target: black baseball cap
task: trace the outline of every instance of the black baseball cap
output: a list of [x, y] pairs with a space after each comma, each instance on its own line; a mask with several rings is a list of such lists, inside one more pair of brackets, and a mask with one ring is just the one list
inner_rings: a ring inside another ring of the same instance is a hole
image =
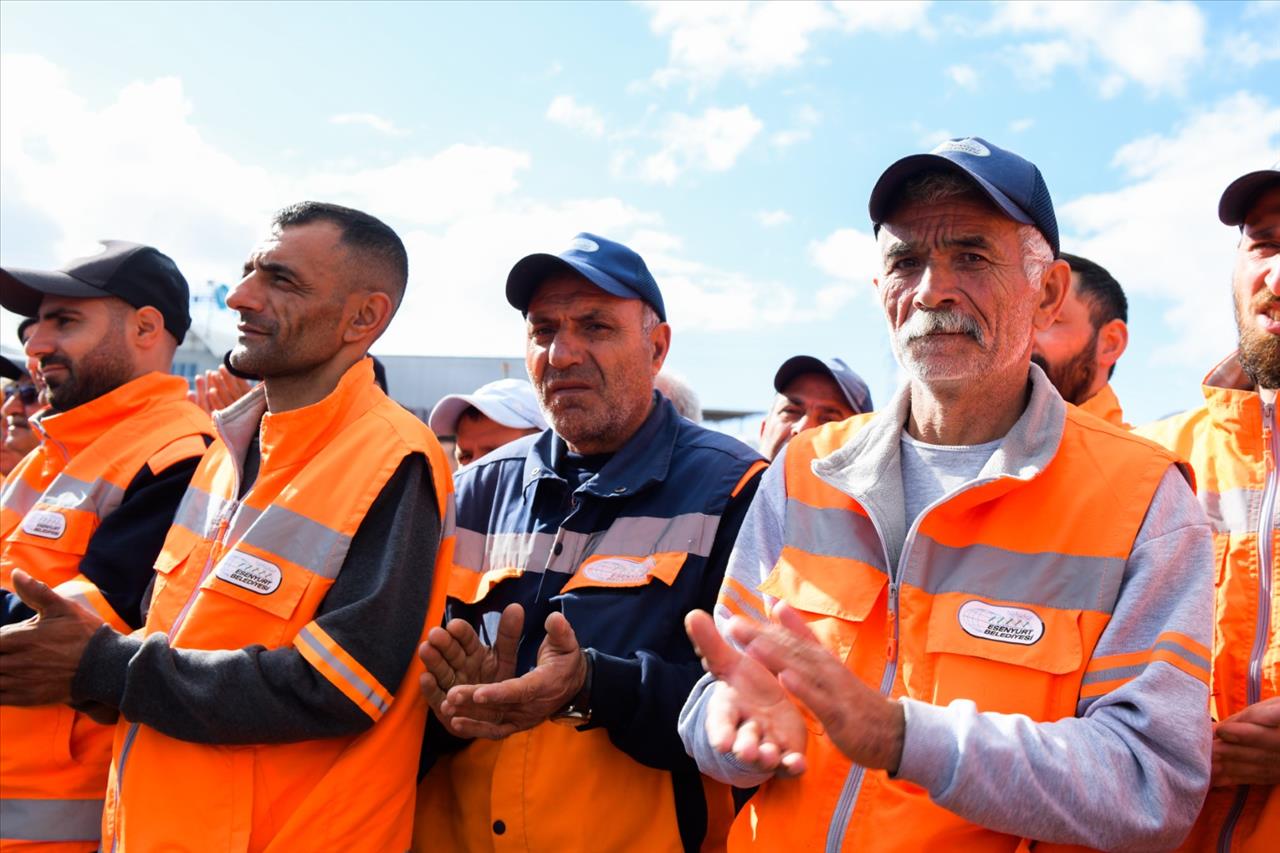
[[536, 289], [552, 274], [568, 271], [582, 276], [599, 288], [620, 298], [639, 299], [649, 304], [662, 321], [666, 321], [665, 307], [658, 285], [639, 254], [623, 244], [584, 232], [578, 234], [560, 255], [540, 253], [527, 256], [515, 264], [507, 278], [506, 297], [512, 306], [525, 313]]
[[928, 153], [907, 156], [892, 164], [881, 176], [873, 188], [869, 203], [870, 217], [877, 231], [894, 209], [899, 191], [906, 180], [921, 172], [941, 168], [956, 172], [968, 178], [1006, 215], [1020, 223], [1034, 225], [1049, 243], [1055, 257], [1060, 253], [1058, 226], [1048, 188], [1038, 167], [1015, 153], [998, 147], [979, 137], [965, 137], [945, 141]]
[[1260, 196], [1273, 185], [1280, 184], [1280, 161], [1270, 168], [1247, 173], [1234, 180], [1223, 193], [1219, 202], [1218, 213], [1221, 223], [1230, 226], [1243, 226], [1249, 212]]
[[7, 357], [0, 356], [0, 378], [16, 380], [26, 375], [26, 370], [18, 365]]
[[16, 330], [19, 341], [25, 348], [26, 339], [24, 335], [26, 331], [30, 326], [35, 324], [37, 321], [35, 317], [24, 317], [19, 323]]
[[0, 305], [12, 312], [30, 317], [37, 316], [41, 301], [46, 294], [75, 298], [118, 297], [136, 308], [152, 306], [162, 313], [165, 327], [180, 344], [191, 323], [189, 309], [189, 290], [187, 282], [173, 261], [153, 247], [118, 240], [103, 240], [100, 253], [74, 260], [57, 271], [30, 270], [6, 267], [0, 268]]
[[873, 407], [870, 390], [865, 381], [840, 358], [821, 359], [806, 355], [796, 355], [784, 361], [775, 374], [774, 383], [775, 390], [781, 394], [792, 380], [799, 375], [814, 373], [830, 377], [837, 385], [855, 414], [861, 414], [872, 411]]

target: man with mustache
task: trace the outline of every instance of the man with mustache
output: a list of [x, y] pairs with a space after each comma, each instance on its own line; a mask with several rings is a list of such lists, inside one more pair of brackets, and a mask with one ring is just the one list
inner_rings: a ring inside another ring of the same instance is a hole
[[783, 362], [774, 376], [775, 399], [760, 428], [759, 450], [768, 459], [775, 458], [782, 447], [801, 431], [870, 411], [873, 407], [870, 391], [864, 380], [840, 358], [821, 359], [806, 355], [796, 355]]
[[[21, 327], [27, 352], [48, 384], [49, 412], [27, 424], [40, 432], [44, 441], [10, 473], [0, 501], [0, 632], [37, 614], [14, 593], [16, 569], [86, 607], [98, 620], [126, 633], [142, 625], [144, 595], [154, 577], [153, 566], [183, 495], [213, 432], [208, 416], [186, 400], [186, 381], [170, 374], [173, 355], [190, 325], [187, 283], [173, 261], [150, 246], [107, 240], [98, 254], [71, 262], [58, 272], [5, 268], [0, 273], [0, 305], [36, 320]], [[113, 731], [59, 699], [27, 707], [0, 707], [0, 848], [97, 850]], [[18, 409], [6, 401], [11, 433], [20, 437]], [[23, 400], [23, 408], [34, 413], [40, 402]]]
[[1056, 320], [1049, 328], [1037, 331], [1031, 361], [1040, 366], [1065, 400], [1120, 427], [1131, 428], [1124, 421], [1121, 406], [1108, 381], [1114, 374], [1116, 363], [1127, 347], [1127, 301], [1120, 285], [1103, 267], [1083, 257], [1062, 252], [1061, 256], [1071, 267], [1070, 289]]
[[458, 537], [446, 628], [433, 628], [420, 653], [428, 668], [422, 686], [438, 720], [427, 761], [447, 749], [422, 782], [414, 841], [417, 850], [694, 850], [721, 845], [733, 810], [730, 791], [702, 777], [677, 738], [675, 717], [702, 668], [680, 625], [686, 612], [713, 604], [727, 557], [765, 462], [739, 442], [683, 419], [653, 385], [672, 341], [662, 296], [640, 255], [618, 243], [584, 232], [561, 255], [533, 254], [516, 263], [507, 280], [506, 297], [526, 318], [526, 366], [551, 429], [508, 444], [457, 473]]
[[686, 623], [708, 669], [681, 712], [681, 736], [705, 773], [738, 786], [762, 785], [734, 823], [728, 849], [1010, 851], [1072, 844], [1109, 849], [1159, 849], [1176, 845], [1191, 826], [1209, 780], [1209, 729], [1203, 711], [1208, 695], [1212, 551], [1208, 526], [1174, 454], [1066, 405], [1031, 358], [1032, 334], [1052, 324], [1069, 286], [1048, 189], [1034, 164], [975, 136], [900, 160], [882, 174], [869, 200], [883, 265], [876, 285], [908, 382], [882, 411], [811, 430], [794, 437], [765, 475], [732, 556], [715, 614], [692, 613]]
[[447, 459], [427, 427], [377, 388], [368, 348], [386, 328], [403, 298], [409, 265], [403, 244], [391, 227], [364, 212], [321, 202], [301, 202], [278, 211], [226, 302], [239, 316], [239, 338], [228, 360], [237, 371], [262, 377], [262, 384], [214, 417], [218, 435], [199, 465], [155, 564], [156, 580], [143, 631], [128, 636], [93, 622], [85, 612], [25, 577], [18, 589], [42, 610], [40, 620], [0, 632], [0, 703], [24, 704], [37, 692], [93, 707], [102, 717], [119, 711], [103, 825], [103, 850], [382, 851], [407, 849], [411, 830], [414, 783], [427, 706], [418, 689], [417, 642], [442, 616], [452, 513]]
[[1280, 597], [1280, 530], [1277, 526], [1278, 452], [1276, 393], [1280, 386], [1280, 170], [1274, 167], [1245, 174], [1230, 184], [1220, 198], [1219, 217], [1223, 224], [1241, 229], [1231, 281], [1239, 341], [1237, 351], [1217, 365], [1203, 381], [1205, 406], [1138, 430], [1188, 458], [1196, 474], [1200, 499], [1214, 527], [1217, 559], [1216, 612], [1210, 711], [1214, 724], [1211, 790], [1186, 846], [1193, 850], [1272, 851], [1280, 837], [1280, 629], [1273, 615]]

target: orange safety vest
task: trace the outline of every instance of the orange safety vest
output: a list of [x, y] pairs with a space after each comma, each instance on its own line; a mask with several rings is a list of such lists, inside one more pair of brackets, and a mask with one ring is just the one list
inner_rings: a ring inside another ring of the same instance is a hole
[[[129, 631], [95, 585], [79, 573], [79, 563], [101, 521], [119, 506], [128, 486], [145, 465], [157, 473], [182, 460], [202, 455], [206, 447], [203, 437], [213, 435], [209, 416], [186, 399], [187, 383], [180, 377], [151, 372], [68, 412], [48, 415], [35, 423], [45, 440], [11, 472], [0, 500], [0, 586], [12, 590], [11, 572], [18, 567], [94, 612], [118, 630]], [[0, 706], [0, 850], [96, 850], [113, 730], [64, 705], [27, 708]]]
[[1125, 422], [1122, 409], [1118, 399], [1111, 385], [1107, 384], [1096, 394], [1077, 407], [1122, 429], [1132, 429], [1132, 425]]
[[427, 706], [417, 683], [423, 668], [416, 656], [393, 695], [312, 621], [343, 565], [349, 544], [374, 500], [407, 455], [424, 453], [432, 473], [443, 532], [424, 631], [441, 620], [453, 546], [452, 484], [447, 459], [429, 429], [375, 386], [371, 360], [365, 359], [348, 370], [332, 393], [314, 405], [261, 417], [261, 470], [247, 494], [238, 500], [240, 464], [228, 451], [225, 436], [231, 427], [250, 430], [264, 399], [260, 389], [217, 416], [219, 435], [196, 472], [156, 565], [157, 579], [144, 633], [165, 632], [173, 648], [216, 650], [249, 647], [296, 648], [316, 670], [369, 715], [375, 725], [358, 735], [282, 744], [215, 746], [179, 741], [144, 725], [121, 722], [117, 725], [103, 826], [103, 850], [300, 851], [387, 851], [408, 849], [413, 813], [415, 782]]
[[[1165, 451], [1104, 426], [1068, 407], [1061, 442], [1053, 460], [1031, 480], [1003, 477], [967, 489], [928, 511], [907, 541], [900, 564], [909, 567], [893, 585], [885, 569], [887, 552], [866, 510], [856, 500], [814, 475], [811, 464], [843, 447], [873, 416], [866, 415], [801, 433], [787, 447], [784, 472], [787, 500], [783, 550], [759, 591], [800, 611], [819, 640], [867, 685], [893, 698], [905, 696], [942, 706], [958, 699], [972, 700], [980, 711], [1023, 714], [1041, 722], [1076, 716], [1080, 705], [1115, 688], [1115, 682], [1088, 683], [1087, 675], [1118, 665], [1112, 657], [1093, 658], [1093, 651], [1111, 616], [1126, 562], [1156, 489], [1175, 458]], [[766, 782], [740, 813], [731, 830], [728, 849], [862, 851], [905, 850], [1013, 851], [1028, 842], [974, 824], [932, 802], [924, 788], [851, 763], [811, 718], [805, 774]], [[980, 633], [1002, 623], [992, 615], [1015, 615], [1032, 635], [1014, 642], [992, 642]], [[1192, 665], [1177, 654], [1154, 650], [1153, 655], [1189, 672]], [[1166, 633], [1160, 640], [1208, 653], [1189, 638]], [[954, 588], [957, 576], [967, 578], [963, 589]]]
[[[1198, 496], [1214, 527], [1216, 578], [1216, 622], [1212, 663], [1211, 701], [1214, 720], [1223, 720], [1250, 705], [1280, 695], [1280, 646], [1275, 615], [1280, 597], [1280, 531], [1276, 522], [1280, 498], [1280, 440], [1275, 405], [1265, 406], [1233, 355], [1218, 365], [1203, 381], [1206, 406], [1141, 428], [1138, 432], [1167, 446], [1191, 463], [1199, 485]], [[1271, 851], [1280, 848], [1280, 795], [1275, 786], [1211, 788], [1200, 817], [1183, 848], [1190, 850]]]

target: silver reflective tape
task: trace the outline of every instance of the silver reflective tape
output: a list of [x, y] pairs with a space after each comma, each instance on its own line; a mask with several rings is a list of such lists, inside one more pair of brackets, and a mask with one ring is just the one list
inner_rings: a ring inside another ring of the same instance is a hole
[[320, 576], [331, 579], [337, 577], [350, 546], [351, 537], [284, 507], [271, 505], [251, 524], [240, 540], [229, 539], [234, 545], [247, 544], [279, 556]]
[[1223, 534], [1256, 532], [1259, 527], [1259, 519], [1263, 493], [1260, 489], [1242, 489], [1229, 490], [1221, 493], [1202, 492], [1200, 498], [1206, 513], [1216, 532]]
[[444, 539], [454, 534], [456, 525], [456, 503], [451, 492], [446, 498], [446, 511], [441, 530], [441, 538]]
[[679, 552], [702, 557], [709, 555], [721, 517], [699, 513], [689, 513], [668, 518], [641, 516], [617, 518], [592, 546], [592, 553], [623, 557], [644, 557], [654, 553]]
[[376, 707], [380, 713], [385, 713], [389, 706], [365, 680], [348, 668], [346, 664], [333, 655], [325, 648], [305, 628], [296, 636], [325, 661], [363, 697]]
[[1153, 648], [1156, 650], [1164, 649], [1172, 652], [1186, 661], [1202, 668], [1207, 672], [1211, 669], [1211, 665], [1210, 661], [1175, 642], [1169, 641], [1159, 641]]
[[174, 517], [173, 525], [185, 528], [198, 536], [212, 536], [213, 532], [212, 528], [216, 513], [211, 511], [214, 506], [220, 506], [221, 502], [216, 500], [207, 492], [195, 486], [190, 486], [184, 494]]
[[495, 569], [514, 567], [540, 572], [544, 570], [550, 557], [555, 537], [550, 533], [497, 533], [488, 535], [460, 527], [456, 531], [455, 564], [482, 573]]
[[857, 513], [841, 509], [817, 508], [794, 499], [787, 499], [784, 544], [815, 555], [855, 560], [869, 565], [882, 572], [886, 572], [883, 548], [869, 518]]
[[0, 506], [11, 511], [23, 516], [34, 507], [40, 496], [39, 492], [17, 477], [13, 477], [5, 486], [3, 492], [0, 492]]
[[100, 799], [92, 800], [2, 798], [0, 802], [0, 837], [9, 840], [38, 841], [95, 841], [99, 838], [104, 801]]
[[43, 492], [40, 501], [55, 506], [92, 513], [100, 519], [104, 518], [116, 509], [122, 501], [125, 490], [103, 479], [87, 482], [62, 472], [57, 476]]
[[[263, 511], [245, 504], [240, 504], [229, 522], [225, 540], [230, 543], [238, 542], [263, 513]], [[211, 529], [210, 535], [214, 534]]]
[[943, 545], [920, 533], [903, 579], [931, 594], [961, 593], [1041, 606], [1112, 613], [1127, 562], [1122, 558], [1069, 555], [1049, 552], [1021, 553], [983, 544], [954, 547]]
[[1085, 673], [1081, 680], [1081, 685], [1110, 681], [1120, 679], [1131, 679], [1136, 677], [1146, 669], [1150, 662], [1145, 660], [1143, 663], [1097, 670]]
[[[755, 620], [760, 622], [764, 622], [768, 621], [765, 615], [759, 607], [759, 602], [748, 601], [737, 592], [726, 584], [720, 588], [720, 597], [732, 600], [744, 611]], [[733, 613], [726, 607], [726, 613], [731, 615]]]

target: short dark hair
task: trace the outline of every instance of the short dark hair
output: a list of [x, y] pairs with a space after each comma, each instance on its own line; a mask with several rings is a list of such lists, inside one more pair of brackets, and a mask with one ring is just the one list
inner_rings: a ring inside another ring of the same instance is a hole
[[[1117, 318], [1127, 324], [1127, 299], [1118, 281], [1102, 266], [1084, 257], [1063, 252], [1059, 256], [1068, 263], [1072, 272], [1079, 275], [1079, 294], [1089, 307], [1091, 324], [1095, 333], [1105, 324]], [[1108, 378], [1114, 375], [1115, 364], [1109, 368]]]
[[1067, 261], [1072, 272], [1079, 274], [1080, 295], [1089, 303], [1092, 323], [1096, 330], [1113, 319], [1119, 319], [1127, 323], [1127, 299], [1121, 286], [1107, 270], [1098, 264], [1083, 257], [1063, 252], [1061, 258]]
[[279, 229], [319, 222], [328, 222], [339, 228], [342, 233], [341, 241], [358, 259], [363, 266], [371, 266], [382, 273], [380, 285], [391, 293], [397, 306], [403, 297], [408, 275], [407, 253], [402, 241], [393, 229], [380, 220], [362, 211], [331, 203], [311, 201], [304, 201], [287, 206], [276, 212], [271, 224]]

